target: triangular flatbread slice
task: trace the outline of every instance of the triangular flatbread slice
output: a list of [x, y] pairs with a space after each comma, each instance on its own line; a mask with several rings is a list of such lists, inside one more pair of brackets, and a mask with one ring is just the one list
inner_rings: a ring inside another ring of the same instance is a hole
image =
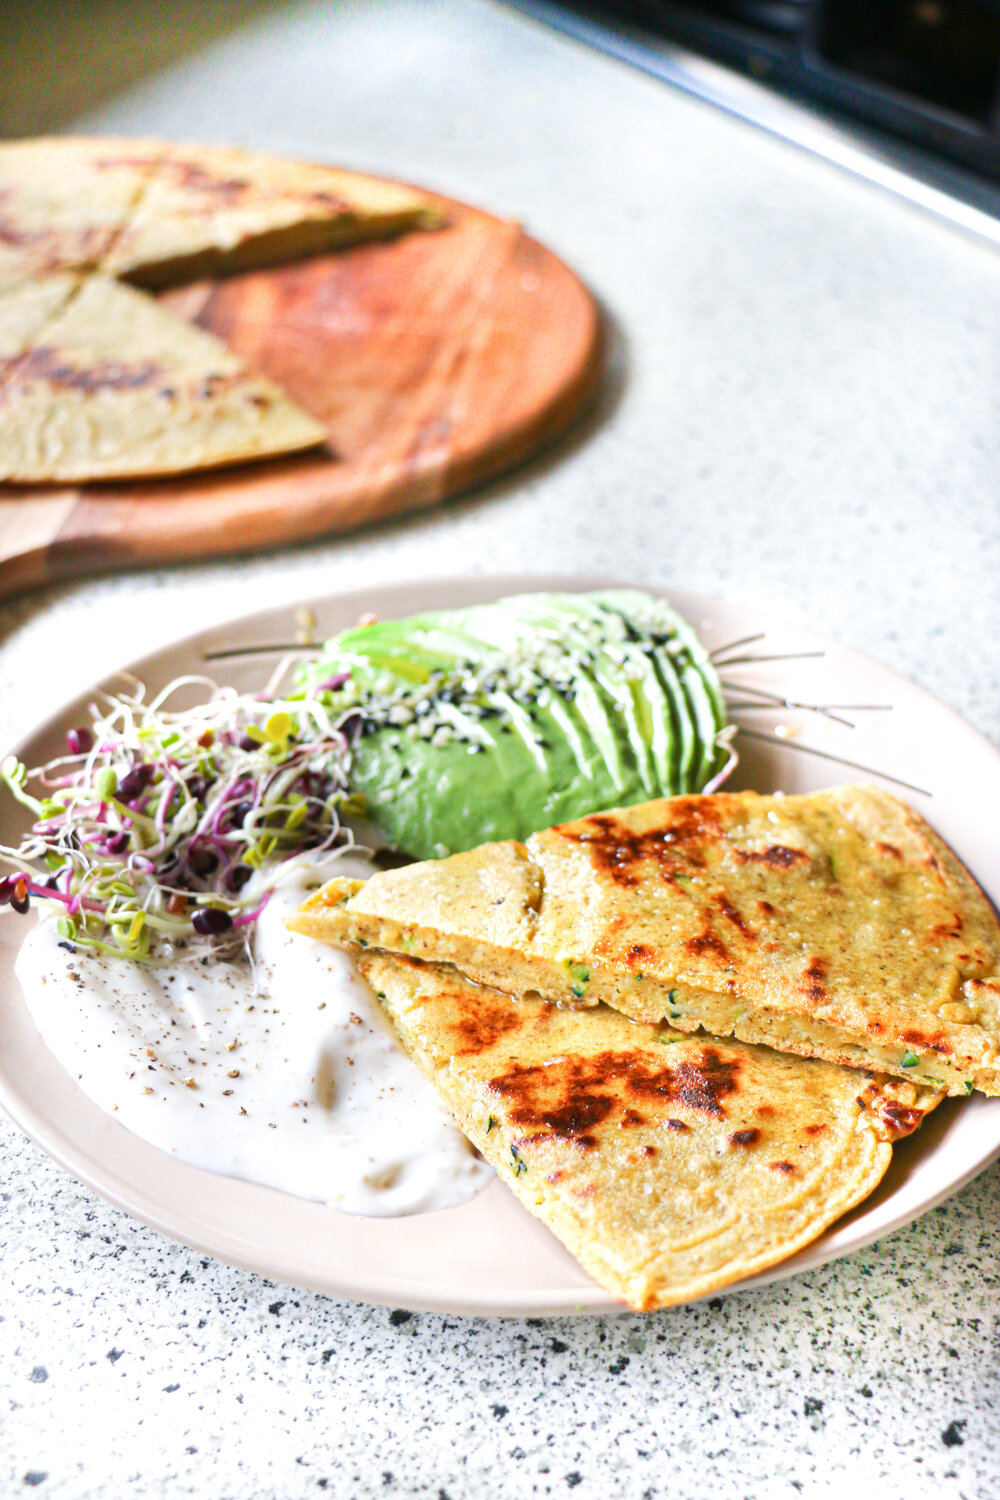
[[140, 166], [141, 152], [136, 154], [136, 169], [146, 171], [141, 199], [125, 228], [101, 263], [107, 272], [150, 287], [270, 265], [418, 227], [436, 227], [444, 219], [424, 195], [399, 185], [332, 167], [291, 161], [266, 154], [227, 147], [166, 145]]
[[78, 275], [63, 274], [39, 278], [16, 276], [6, 282], [0, 274], [0, 382], [4, 379], [24, 353], [38, 342], [45, 330], [77, 294], [81, 283]]
[[360, 963], [407, 1050], [437, 1089], [462, 1129], [529, 1210], [544, 1221], [597, 1281], [636, 1310], [664, 1307], [705, 1295], [787, 1258], [874, 1190], [891, 1161], [891, 1142], [915, 1129], [940, 1097], [911, 1084], [779, 1054], [769, 1049], [688, 1036], [660, 1027], [636, 1024], [605, 1006], [574, 1012], [476, 987], [450, 969], [384, 955], [370, 955]]
[[139, 201], [152, 161], [162, 148], [158, 143], [100, 138], [43, 138], [0, 144], [0, 276], [42, 274], [71, 269], [94, 269], [106, 259]]
[[425, 195], [397, 184], [332, 167], [298, 162], [238, 148], [173, 144], [152, 140], [54, 137], [0, 144], [0, 280], [70, 270], [97, 270], [154, 287], [199, 276], [265, 266], [413, 228], [440, 226], [444, 217]]
[[606, 1002], [629, 1016], [774, 1046], [780, 1050], [912, 1078], [952, 1093], [1000, 1093], [1000, 929], [991, 905], [953, 853], [912, 809], [875, 787], [849, 786], [803, 796], [760, 796], [751, 792], [670, 798], [588, 817], [531, 836], [526, 844], [502, 843], [380, 874], [363, 884], [333, 881], [302, 906], [291, 924], [312, 936], [452, 963], [475, 981], [572, 1005]]
[[172, 316], [144, 294], [106, 278], [91, 276], [78, 285], [66, 277], [50, 278], [33, 289], [32, 296], [50, 294], [55, 311], [31, 332], [28, 319], [9, 318], [9, 344], [19, 349], [0, 366], [0, 480], [65, 481], [171, 474], [303, 449], [325, 440], [324, 428], [296, 406], [271, 381], [249, 374], [217, 338]]

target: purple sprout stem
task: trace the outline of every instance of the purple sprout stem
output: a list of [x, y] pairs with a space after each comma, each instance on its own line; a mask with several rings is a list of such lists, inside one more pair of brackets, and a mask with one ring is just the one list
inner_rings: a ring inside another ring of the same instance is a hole
[[270, 900], [273, 893], [273, 888], [265, 893], [256, 908], [233, 918], [233, 927], [236, 928], [250, 925], [258, 919]]

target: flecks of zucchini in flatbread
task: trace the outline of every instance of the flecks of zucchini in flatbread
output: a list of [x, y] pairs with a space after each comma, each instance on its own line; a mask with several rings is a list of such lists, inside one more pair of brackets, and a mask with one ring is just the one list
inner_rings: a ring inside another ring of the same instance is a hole
[[[847, 786], [801, 796], [761, 796], [753, 792], [675, 797], [592, 815], [533, 835], [523, 843], [488, 844], [465, 854], [377, 875], [354, 891], [335, 883], [314, 895], [293, 920], [312, 935], [454, 964], [475, 981], [568, 1004], [605, 1002], [633, 1017], [775, 1046], [780, 1050], [895, 1074], [961, 1096], [974, 1088], [1000, 1095], [1000, 926], [989, 902], [951, 851], [911, 808], [877, 788]], [[530, 915], [521, 894], [531, 881], [541, 894]]]

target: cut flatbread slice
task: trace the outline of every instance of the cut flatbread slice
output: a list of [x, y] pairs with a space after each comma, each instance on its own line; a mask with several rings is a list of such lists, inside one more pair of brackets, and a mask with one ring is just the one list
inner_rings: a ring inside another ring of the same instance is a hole
[[379, 874], [364, 884], [334, 881], [309, 900], [292, 921], [296, 929], [330, 941], [368, 946], [452, 964], [478, 982], [571, 1004], [607, 1003], [640, 1020], [668, 1019], [678, 1027], [767, 1044], [783, 1051], [910, 1077], [951, 1093], [1000, 1093], [1000, 927], [987, 899], [948, 847], [911, 808], [874, 787], [861, 786], [788, 797], [744, 793], [670, 798], [588, 817], [512, 842]]
[[94, 268], [108, 256], [140, 198], [152, 162], [162, 149], [158, 143], [100, 138], [43, 138], [0, 145], [0, 276]]
[[0, 145], [0, 280], [70, 269], [95, 270], [153, 285], [271, 264], [417, 227], [436, 227], [444, 217], [421, 193], [377, 178], [235, 148], [176, 144], [142, 139], [50, 137]]
[[396, 184], [327, 166], [295, 162], [270, 155], [227, 147], [172, 145], [142, 163], [137, 152], [136, 169], [148, 172], [139, 206], [101, 264], [104, 271], [149, 286], [269, 265], [417, 227], [436, 227], [444, 219], [424, 195]]
[[336, 169], [291, 162], [259, 153], [140, 140], [50, 138], [0, 146], [0, 479], [29, 483], [131, 478], [173, 474], [301, 450], [324, 441], [327, 432], [266, 380], [250, 376], [219, 342], [115, 284], [109, 276], [127, 277], [151, 286], [200, 275], [261, 266], [443, 220], [428, 198], [407, 188]]
[[637, 1310], [664, 1307], [705, 1295], [787, 1258], [874, 1190], [891, 1161], [891, 1141], [914, 1130], [941, 1097], [914, 1085], [780, 1054], [765, 1048], [698, 1038], [631, 1022], [607, 1006], [572, 1012], [474, 986], [450, 969], [384, 955], [370, 955], [359, 961], [408, 1052], [433, 1083], [463, 1130], [530, 1211], [543, 1220], [598, 1282]]
[[69, 273], [41, 278], [17, 277], [5, 282], [0, 275], [0, 381], [6, 378], [16, 363], [41, 337], [46, 329], [79, 292], [80, 277]]
[[86, 278], [63, 302], [60, 276], [37, 286], [33, 295], [51, 291], [57, 303], [56, 313], [24, 341], [24, 326], [11, 332], [23, 342], [19, 354], [7, 360], [0, 373], [0, 480], [71, 481], [178, 473], [308, 448], [326, 439], [325, 428], [293, 404], [271, 381], [246, 373], [239, 360], [211, 335], [172, 316], [145, 295], [106, 278]]

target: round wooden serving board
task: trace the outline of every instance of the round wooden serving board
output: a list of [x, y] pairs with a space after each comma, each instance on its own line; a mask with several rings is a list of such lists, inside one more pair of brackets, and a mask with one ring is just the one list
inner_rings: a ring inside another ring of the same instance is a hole
[[50, 487], [0, 485], [0, 596], [76, 574], [263, 548], [353, 528], [417, 507], [430, 506], [523, 460], [567, 427], [594, 393], [600, 375], [600, 318], [592, 295], [563, 263], [514, 224], [446, 199], [436, 199], [448, 216], [448, 227], [336, 252], [290, 265], [172, 289], [162, 298], [174, 311], [216, 333], [255, 370], [267, 374], [329, 429], [329, 447], [301, 455], [160, 480]]

